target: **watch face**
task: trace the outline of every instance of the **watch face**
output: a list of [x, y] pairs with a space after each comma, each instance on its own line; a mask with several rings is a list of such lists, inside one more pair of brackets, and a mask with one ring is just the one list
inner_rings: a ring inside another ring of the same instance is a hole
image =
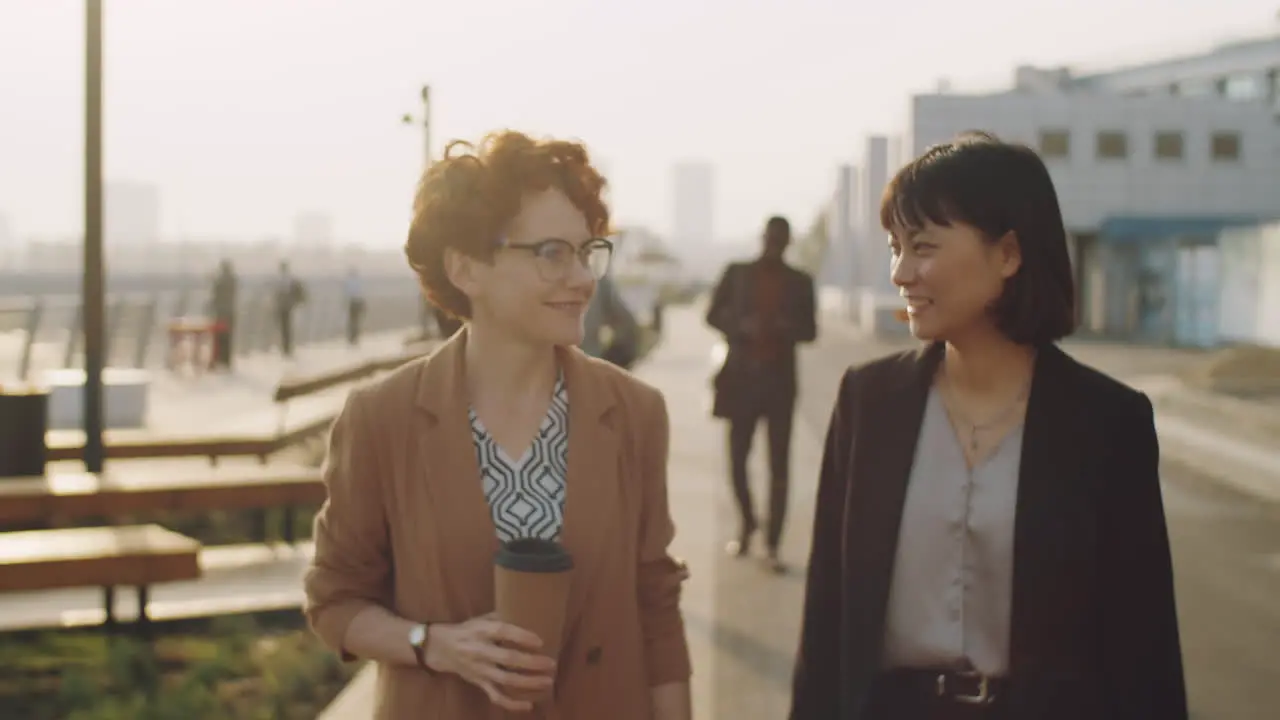
[[426, 628], [424, 625], [417, 625], [412, 628], [409, 633], [409, 643], [415, 647], [421, 647], [425, 640]]

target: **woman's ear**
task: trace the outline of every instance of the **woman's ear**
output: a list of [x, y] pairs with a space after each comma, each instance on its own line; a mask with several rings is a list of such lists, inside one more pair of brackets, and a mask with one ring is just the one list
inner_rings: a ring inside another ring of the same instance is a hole
[[1022, 258], [1020, 243], [1015, 232], [1011, 230], [1005, 234], [997, 241], [996, 245], [999, 256], [1001, 276], [1006, 280], [1016, 275], [1021, 266]]
[[477, 265], [477, 260], [453, 248], [445, 248], [443, 255], [443, 266], [446, 277], [452, 285], [473, 301], [480, 291], [480, 280]]

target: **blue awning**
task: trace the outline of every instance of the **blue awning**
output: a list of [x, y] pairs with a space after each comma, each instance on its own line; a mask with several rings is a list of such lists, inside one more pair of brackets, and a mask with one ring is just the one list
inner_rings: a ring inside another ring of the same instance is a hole
[[1225, 228], [1246, 225], [1256, 225], [1268, 223], [1272, 220], [1264, 216], [1229, 215], [1225, 216], [1117, 216], [1106, 218], [1100, 225], [1098, 235], [1103, 242], [1132, 242], [1159, 241], [1187, 237], [1214, 237]]

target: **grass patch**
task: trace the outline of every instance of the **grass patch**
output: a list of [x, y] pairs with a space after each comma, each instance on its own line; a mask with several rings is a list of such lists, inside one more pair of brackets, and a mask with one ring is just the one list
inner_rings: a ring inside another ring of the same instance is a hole
[[298, 612], [257, 616], [233, 616], [159, 626], [150, 645], [125, 635], [112, 636], [97, 630], [25, 633], [0, 636], [0, 705], [4, 716], [32, 720], [314, 720], [346, 684], [359, 667], [342, 663], [305, 628]]

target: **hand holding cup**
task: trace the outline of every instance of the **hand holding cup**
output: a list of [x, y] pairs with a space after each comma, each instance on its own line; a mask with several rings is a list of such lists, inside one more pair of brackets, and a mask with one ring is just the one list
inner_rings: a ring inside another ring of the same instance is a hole
[[536, 634], [497, 619], [493, 612], [458, 624], [433, 626], [436, 635], [428, 646], [429, 665], [442, 671], [455, 674], [484, 691], [492, 703], [510, 711], [523, 712], [532, 708], [532, 702], [522, 698], [548, 691], [554, 683], [555, 660], [539, 652], [544, 644]]

